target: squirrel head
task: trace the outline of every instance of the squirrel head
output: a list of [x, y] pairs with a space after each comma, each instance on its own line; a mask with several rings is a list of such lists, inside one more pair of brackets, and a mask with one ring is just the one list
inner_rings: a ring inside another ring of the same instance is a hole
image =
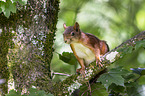
[[63, 26], [65, 30], [63, 34], [64, 40], [65, 43], [69, 44], [73, 43], [78, 42], [81, 36], [81, 32], [79, 26], [79, 24], [77, 22], [73, 25], [75, 26], [66, 26], [65, 22], [63, 25]]

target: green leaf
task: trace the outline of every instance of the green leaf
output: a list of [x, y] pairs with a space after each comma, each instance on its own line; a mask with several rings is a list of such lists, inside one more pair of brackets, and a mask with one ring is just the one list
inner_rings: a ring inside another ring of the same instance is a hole
[[8, 18], [10, 15], [10, 11], [8, 10], [7, 9], [4, 13], [4, 15]]
[[5, 2], [5, 6], [4, 15], [8, 18], [10, 15], [11, 7], [10, 7], [12, 3], [10, 0], [7, 0], [6, 4]]
[[109, 94], [104, 86], [101, 85], [103, 84], [97, 83], [95, 84], [93, 84], [92, 88], [91, 86], [93, 93], [92, 91], [92, 96], [108, 96]]
[[69, 62], [71, 58], [70, 59], [71, 56], [69, 52], [63, 52], [61, 56], [61, 54], [59, 54], [59, 59], [65, 62], [66, 63], [68, 63]]
[[110, 69], [108, 73], [116, 74], [123, 75], [127, 75], [125, 74], [129, 73], [129, 71], [124, 69], [123, 68], [119, 66], [119, 67], [114, 68]]
[[135, 49], [139, 49], [140, 47], [144, 47], [145, 49], [145, 40], [141, 41], [136, 41], [135, 44], [136, 42]]
[[20, 0], [10, 0], [14, 3], [15, 3]]
[[0, 12], [1, 14], [2, 10], [0, 7]]
[[6, 0], [0, 0], [1, 1], [6, 2]]
[[127, 87], [126, 86], [126, 91], [128, 96], [144, 96], [145, 95], [144, 90], [145, 92], [144, 87], [145, 86], [141, 86], [137, 84], [134, 84], [130, 87], [131, 86]]
[[37, 89], [33, 88], [28, 89], [29, 93], [30, 92], [29, 96], [38, 96], [36, 95]]
[[134, 73], [141, 75], [145, 75], [145, 68], [131, 68], [131, 69], [133, 72]]
[[45, 91], [44, 90], [40, 90], [37, 92], [38, 96], [46, 96], [45, 93]]
[[74, 55], [72, 54], [74, 53], [64, 52], [61, 54], [63, 55], [59, 54], [59, 59], [65, 62], [66, 63], [70, 64], [71, 65], [76, 65], [77, 63], [77, 61]]
[[127, 75], [122, 77], [125, 79], [125, 82], [130, 82], [135, 80], [138, 76], [134, 75], [136, 74], [130, 73], [129, 74], [125, 74]]
[[23, 5], [27, 4], [27, 0], [19, 0], [19, 2], [22, 6]]
[[127, 92], [128, 96], [141, 96], [139, 94], [137, 95], [138, 92], [136, 87], [127, 87]]
[[112, 90], [117, 93], [124, 93], [125, 87], [117, 85], [113, 83], [109, 86], [108, 90], [111, 91]]
[[105, 85], [104, 86], [108, 88], [112, 83], [115, 83], [117, 85], [124, 86], [124, 78], [122, 78], [122, 76], [116, 74], [112, 74], [106, 73], [102, 75], [98, 78], [98, 81], [103, 82], [101, 83]]
[[141, 76], [137, 81], [138, 81], [139, 85], [144, 85], [145, 83], [145, 76]]
[[0, 3], [0, 7], [2, 10], [3, 12], [5, 9], [5, 7], [6, 3], [1, 1]]
[[145, 75], [145, 67], [143, 71], [142, 69], [141, 75]]
[[17, 4], [13, 3], [11, 4], [10, 5], [11, 10], [10, 8], [10, 10], [11, 12], [16, 13], [16, 5]]
[[127, 87], [137, 87], [138, 85], [138, 83], [136, 82], [126, 82], [125, 85]]
[[54, 96], [54, 95], [50, 93], [49, 92], [47, 96]]
[[[91, 94], [92, 94], [92, 96], [108, 96], [109, 94], [106, 89], [103, 85], [97, 82], [97, 83], [95, 83], [91, 85]], [[82, 86], [80, 87], [79, 96], [81, 96], [83, 94], [83, 96], [87, 96], [88, 93], [89, 93], [89, 89], [88, 89], [90, 87], [86, 86], [86, 84], [85, 84]], [[88, 90], [88, 91], [87, 91]]]
[[38, 90], [34, 88], [30, 88], [28, 91], [30, 92], [28, 96], [53, 96], [53, 94], [49, 94], [51, 93], [47, 94], [46, 93], [44, 90]]
[[26, 93], [26, 94], [21, 95], [21, 92], [19, 91], [16, 92], [15, 90], [10, 90], [8, 95], [7, 93], [6, 96], [53, 96], [55, 95], [48, 93], [50, 94], [46, 94], [46, 92], [42, 90], [38, 90], [34, 88], [30, 88], [29, 90], [28, 88], [29, 94]]
[[6, 96], [21, 96], [21, 92], [17, 91], [17, 92], [14, 90], [10, 90], [8, 95], [7, 93]]
[[17, 11], [16, 6], [17, 3], [15, 2], [19, 1], [20, 4], [25, 5], [27, 2], [27, 0], [6, 0], [6, 2], [1, 1], [0, 4], [0, 14], [2, 11], [7, 18], [9, 17], [11, 12], [14, 13], [16, 13], [16, 9]]
[[109, 70], [111, 71], [107, 71], [109, 72], [102, 75], [98, 78], [98, 81], [103, 82], [101, 83], [105, 85], [104, 86], [108, 88], [112, 83], [116, 84], [117, 85], [124, 86], [124, 77], [123, 79], [122, 75], [125, 75], [129, 73], [130, 72], [124, 69], [121, 68], [123, 67], [116, 67], [118, 68], [113, 68]]

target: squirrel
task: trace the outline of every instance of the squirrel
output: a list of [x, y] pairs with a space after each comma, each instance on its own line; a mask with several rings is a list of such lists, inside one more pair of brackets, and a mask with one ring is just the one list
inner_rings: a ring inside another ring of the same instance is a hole
[[85, 67], [89, 65], [92, 62], [96, 60], [96, 65], [101, 67], [102, 66], [101, 63], [100, 56], [101, 56], [108, 52], [109, 51], [109, 47], [107, 43], [105, 42], [107, 41], [101, 40], [95, 36], [89, 33], [85, 33], [81, 31], [78, 23], [77, 22], [73, 25], [75, 26], [66, 26], [65, 22], [63, 25], [63, 26], [65, 30], [63, 34], [64, 42], [68, 44], [70, 44], [70, 46], [72, 50], [74, 55], [78, 61], [81, 66], [81, 68], [76, 70], [77, 74], [78, 73], [84, 74], [85, 71]]

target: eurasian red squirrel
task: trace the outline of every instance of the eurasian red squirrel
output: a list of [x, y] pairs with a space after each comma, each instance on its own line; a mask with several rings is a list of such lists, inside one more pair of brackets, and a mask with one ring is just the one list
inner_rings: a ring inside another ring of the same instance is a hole
[[98, 39], [97, 37], [89, 33], [85, 33], [80, 30], [79, 25], [77, 22], [73, 25], [75, 26], [66, 26], [66, 24], [63, 24], [63, 26], [65, 30], [63, 34], [64, 40], [65, 43], [70, 44], [72, 50], [79, 63], [81, 66], [82, 67], [75, 72], [79, 73], [84, 74], [85, 68], [85, 66], [87, 66], [92, 62], [96, 60], [96, 64], [100, 66], [103, 66], [101, 65], [100, 56], [101, 56], [108, 52], [109, 50], [109, 48], [106, 42], [103, 40]]

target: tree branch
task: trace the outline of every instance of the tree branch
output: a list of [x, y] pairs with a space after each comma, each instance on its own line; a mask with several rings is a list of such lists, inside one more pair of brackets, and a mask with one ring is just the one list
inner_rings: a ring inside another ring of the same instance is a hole
[[130, 53], [137, 48], [136, 47], [138, 41], [142, 41], [145, 40], [145, 31], [143, 31], [132, 38], [124, 42], [120, 45], [107, 53], [103, 56], [101, 58], [103, 66], [102, 68], [97, 67], [94, 61], [93, 63], [92, 63], [88, 66], [90, 67], [87, 67], [85, 71], [86, 76], [84, 79], [82, 75], [78, 75], [78, 74], [70, 76], [66, 79], [63, 81], [56, 84], [52, 87], [53, 88], [48, 91], [52, 93], [56, 96], [57, 94], [57, 96], [61, 95], [59, 96], [71, 95], [75, 89], [77, 89], [82, 85], [87, 82], [97, 74], [103, 70], [108, 66], [124, 56], [126, 54], [129, 52]]

